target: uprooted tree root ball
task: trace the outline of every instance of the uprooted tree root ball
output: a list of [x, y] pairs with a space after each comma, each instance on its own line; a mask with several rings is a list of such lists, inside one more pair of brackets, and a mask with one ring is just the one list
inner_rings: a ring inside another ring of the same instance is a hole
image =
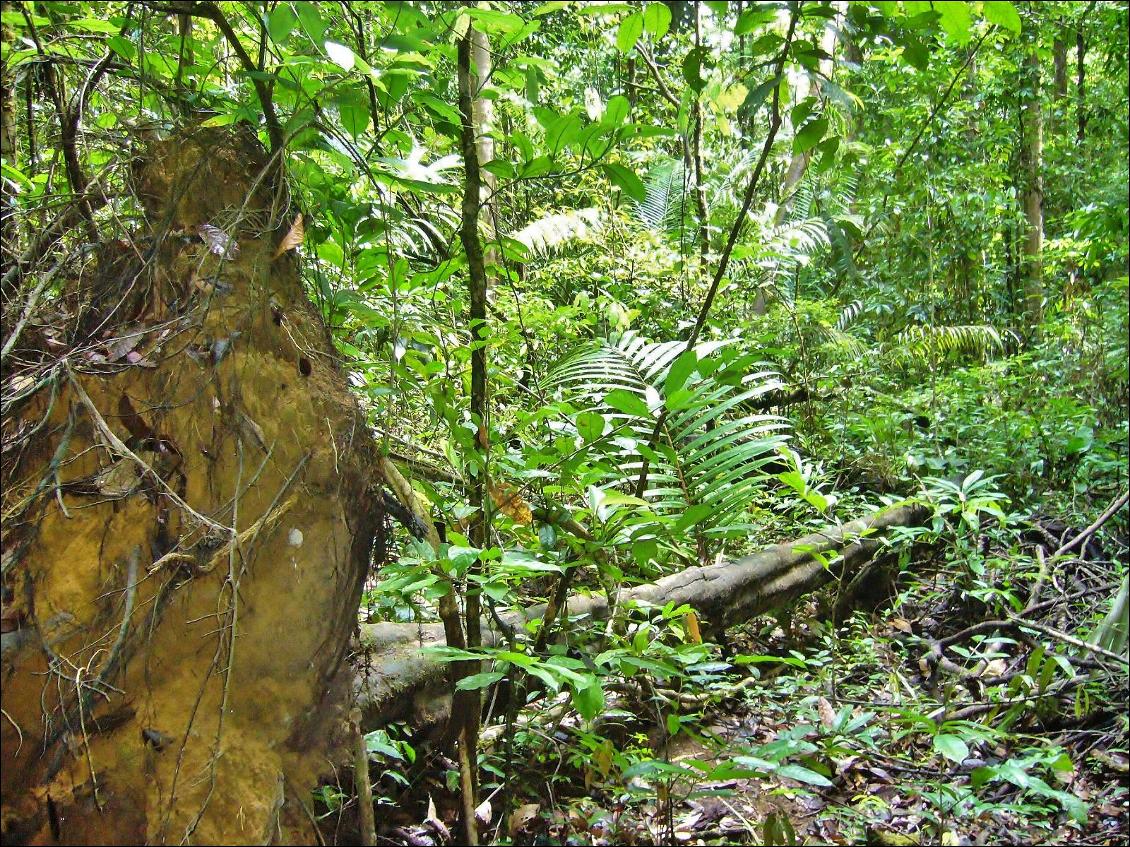
[[146, 228], [105, 240], [66, 284], [45, 326], [70, 328], [65, 335], [28, 324], [5, 365], [19, 389], [4, 422], [3, 832], [6, 843], [50, 838], [71, 843], [302, 842], [312, 837], [306, 799], [334, 746], [346, 743], [347, 651], [375, 527], [366, 488], [373, 457], [368, 432], [333, 358], [325, 330], [300, 284], [286, 234], [301, 223], [268, 156], [251, 137], [220, 130], [197, 130], [151, 144], [133, 174]]

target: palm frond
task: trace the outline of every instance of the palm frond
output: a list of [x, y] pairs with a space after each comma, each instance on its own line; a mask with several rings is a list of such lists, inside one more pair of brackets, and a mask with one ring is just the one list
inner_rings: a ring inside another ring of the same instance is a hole
[[[775, 372], [756, 368], [753, 356], [718, 356], [720, 341], [697, 346], [689, 356], [682, 341], [651, 343], [631, 332], [614, 339], [602, 339], [567, 358], [550, 376], [551, 385], [562, 390], [572, 401], [599, 411], [612, 425], [612, 433], [592, 444], [615, 467], [606, 484], [632, 491], [647, 460], [648, 467], [643, 496], [654, 513], [673, 519], [680, 530], [694, 524], [699, 539], [723, 537], [745, 531], [739, 519], [766, 479], [761, 468], [776, 457], [777, 447], [785, 442], [788, 423], [778, 416], [742, 413], [742, 405], [782, 386]], [[665, 409], [656, 444], [650, 442]]]
[[951, 354], [970, 354], [985, 357], [996, 351], [1004, 350], [1004, 340], [996, 329], [987, 325], [913, 325], [898, 334], [893, 354], [896, 360], [907, 362], [938, 359]]
[[846, 305], [842, 310], [838, 318], [835, 326], [836, 330], [843, 332], [862, 314], [864, 307], [862, 301], [854, 300]]
[[650, 229], [678, 237], [684, 228], [687, 211], [687, 182], [683, 161], [670, 159], [652, 167], [644, 180], [645, 196], [643, 201], [633, 203], [633, 211], [638, 220]]
[[567, 244], [588, 239], [601, 229], [603, 222], [599, 209], [591, 207], [548, 214], [530, 223], [509, 237], [525, 246], [529, 258], [541, 258], [562, 250]]

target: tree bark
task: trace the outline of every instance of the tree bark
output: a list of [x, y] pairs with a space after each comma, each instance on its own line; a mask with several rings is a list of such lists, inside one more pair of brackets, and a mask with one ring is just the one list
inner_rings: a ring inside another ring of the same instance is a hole
[[1026, 230], [1023, 250], [1024, 268], [1023, 312], [1027, 326], [1034, 332], [1042, 320], [1044, 293], [1042, 265], [1042, 249], [1044, 236], [1042, 166], [1042, 122], [1040, 100], [1040, 71], [1036, 36], [1032, 35], [1026, 47], [1022, 63], [1021, 88], [1021, 137], [1022, 201], [1026, 224]]
[[[772, 547], [738, 560], [708, 566], [694, 567], [622, 592], [618, 606], [623, 608], [631, 602], [689, 604], [699, 613], [704, 633], [716, 634], [757, 614], [783, 606], [836, 578], [847, 579], [882, 548], [882, 538], [893, 527], [922, 525], [930, 513], [925, 507], [908, 505], [885, 509], [862, 519]], [[367, 731], [394, 720], [410, 718], [427, 724], [430, 715], [443, 715], [448, 697], [445, 666], [420, 648], [444, 644], [443, 625], [380, 623], [361, 626], [361, 638], [371, 658], [357, 682], [364, 727]], [[573, 597], [568, 603], [568, 616], [587, 614], [598, 620], [609, 617], [608, 599], [602, 595]], [[545, 604], [504, 615], [503, 620], [516, 631], [547, 614]], [[485, 627], [483, 646], [493, 646], [503, 635]], [[833, 558], [832, 553], [842, 555], [827, 569], [818, 557]]]

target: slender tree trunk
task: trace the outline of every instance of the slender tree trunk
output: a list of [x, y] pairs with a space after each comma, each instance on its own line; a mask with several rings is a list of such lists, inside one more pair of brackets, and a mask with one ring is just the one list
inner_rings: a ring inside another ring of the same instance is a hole
[[1085, 67], [1086, 45], [1082, 21], [1076, 29], [1076, 94], [1077, 116], [1077, 131], [1076, 136], [1079, 143], [1084, 141], [1086, 132], [1087, 116], [1085, 102]]
[[[465, 190], [462, 206], [461, 238], [467, 258], [470, 295], [470, 327], [473, 346], [471, 357], [471, 416], [477, 428], [478, 470], [470, 494], [470, 504], [475, 510], [472, 527], [472, 543], [481, 549], [487, 547], [489, 495], [488, 461], [489, 455], [489, 416], [487, 392], [487, 278], [483, 249], [477, 228], [483, 187], [479, 157], [482, 149], [476, 133], [475, 95], [484, 78], [472, 78], [473, 56], [484, 42], [470, 26], [458, 45], [457, 68], [460, 112], [462, 117], [461, 144], [465, 167]], [[477, 791], [477, 755], [481, 700], [480, 691], [455, 692], [452, 716], [461, 721], [459, 736], [464, 833], [468, 844], [478, 844], [474, 813]], [[467, 585], [465, 616], [468, 648], [474, 649], [482, 644], [480, 625], [480, 594], [476, 581], [469, 579]], [[464, 663], [460, 677], [479, 672], [479, 662]], [[469, 577], [475, 577], [482, 566], [477, 563], [469, 569]]]
[[[13, 75], [7, 69], [0, 77], [0, 161], [11, 167], [16, 168], [16, 101]], [[12, 267], [18, 254], [15, 226], [14, 201], [8, 189], [9, 182], [6, 178], [0, 181], [0, 266], [6, 269]], [[14, 278], [12, 283], [5, 285], [2, 294], [3, 312], [14, 300], [18, 286]], [[0, 37], [6, 50], [14, 44], [14, 33], [10, 26], [4, 23], [0, 29]], [[7, 17], [13, 4], [5, 0], [0, 5], [0, 11]]]
[[1055, 36], [1053, 44], [1054, 78], [1054, 95], [1057, 102], [1061, 101], [1066, 98], [1068, 89], [1067, 76], [1067, 43], [1064, 37], [1064, 31], [1061, 22]]
[[[838, 36], [837, 19], [833, 18], [826, 22], [819, 48], [830, 58], [820, 60], [818, 68], [820, 77], [811, 78], [807, 72], [801, 71], [795, 73], [790, 81], [790, 87], [794, 93], [794, 101], [798, 104], [809, 96], [820, 97], [822, 78], [830, 78], [834, 70], [834, 57]], [[774, 218], [774, 225], [779, 226], [785, 221], [792, 206], [793, 194], [803, 178], [811, 161], [812, 150], [792, 155], [780, 192], [780, 203]], [[758, 290], [753, 307], [754, 314], [765, 314], [767, 301], [763, 290]], [[836, 2], [837, 18], [842, 18], [846, 13], [846, 3]]]
[[1023, 310], [1029, 331], [1035, 331], [1041, 321], [1044, 296], [1044, 287], [1042, 269], [1043, 222], [1042, 151], [1042, 125], [1040, 101], [1040, 72], [1036, 37], [1032, 36], [1022, 61], [1021, 86], [1021, 143], [1022, 201], [1026, 224], [1026, 229], [1023, 252], [1024, 266]]
[[[492, 73], [492, 60], [489, 41], [485, 33], [472, 29], [472, 59], [475, 81], [475, 90], [472, 97], [476, 142], [481, 188], [481, 205], [486, 211], [488, 227], [493, 238], [486, 248], [484, 260], [486, 265], [497, 264], [498, 260], [497, 238], [500, 226], [498, 212], [496, 176], [482, 168], [495, 159], [495, 148], [494, 139], [490, 134], [494, 128], [494, 117], [493, 100], [480, 96], [479, 90], [488, 83]], [[492, 281], [488, 275], [487, 280], [488, 287]]]

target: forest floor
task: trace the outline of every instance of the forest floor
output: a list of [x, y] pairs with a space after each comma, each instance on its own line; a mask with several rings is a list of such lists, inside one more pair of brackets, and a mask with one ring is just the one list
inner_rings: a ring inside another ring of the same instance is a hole
[[[1126, 716], [1110, 704], [1126, 703], [1125, 686], [1100, 704], [1081, 687], [1039, 697], [1040, 685], [1022, 708], [984, 708], [991, 699], [975, 679], [956, 685], [923, 660], [928, 646], [974, 621], [976, 612], [954, 592], [924, 580], [902, 594], [895, 609], [872, 615], [857, 614], [838, 631], [821, 622], [815, 595], [795, 606], [788, 624], [764, 616], [730, 632], [730, 641], [714, 655], [732, 671], [708, 690], [670, 682], [679, 690], [627, 685], [611, 698], [605, 715], [587, 727], [568, 709], [565, 695], [527, 708], [526, 730], [512, 733], [513, 748], [487, 752], [485, 779], [481, 823], [489, 844], [939, 844], [956, 845], [1026, 843], [1104, 845], [1125, 844], [1130, 834]], [[386, 795], [378, 810], [379, 843], [421, 845], [459, 843], [453, 763], [434, 754], [408, 772], [405, 786], [385, 778], [373, 790]], [[1041, 663], [1010, 656], [1013, 642], [1000, 644], [1000, 656], [984, 672], [1001, 677], [1020, 660], [1032, 672]]]

